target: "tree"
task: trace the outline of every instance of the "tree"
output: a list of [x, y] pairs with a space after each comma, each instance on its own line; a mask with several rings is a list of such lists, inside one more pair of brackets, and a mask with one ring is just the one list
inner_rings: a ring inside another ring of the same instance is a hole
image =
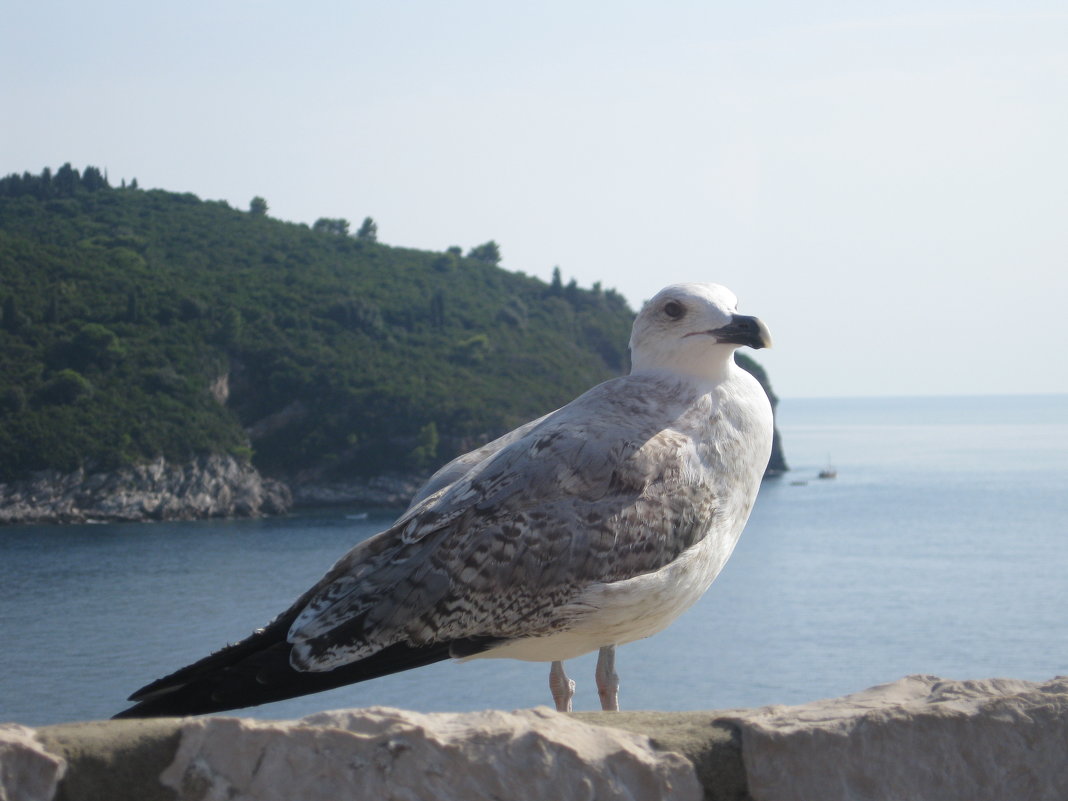
[[266, 216], [269, 207], [266, 200], [262, 197], [256, 196], [251, 200], [249, 210], [252, 215], [259, 216]]
[[56, 292], [54, 290], [49, 294], [48, 303], [44, 316], [44, 322], [47, 324], [52, 324], [57, 322], [59, 318], [58, 299]]
[[3, 307], [3, 325], [4, 329], [10, 332], [15, 333], [19, 332], [29, 324], [29, 319], [19, 308], [14, 296], [9, 294], [4, 300]]
[[360, 228], [357, 232], [356, 237], [359, 240], [373, 242], [377, 242], [377, 225], [371, 217], [366, 217], [363, 221]]
[[348, 236], [350, 225], [349, 221], [343, 218], [320, 218], [312, 225], [312, 231], [329, 233], [341, 236]]
[[443, 292], [437, 289], [431, 297], [429, 318], [431, 325], [435, 328], [443, 328], [445, 324], [445, 304]]
[[68, 351], [75, 365], [83, 368], [95, 364], [105, 368], [116, 363], [124, 355], [124, 347], [116, 334], [105, 326], [97, 323], [83, 324], [71, 341]]
[[0, 411], [6, 411], [16, 413], [22, 412], [26, 408], [27, 404], [25, 392], [20, 386], [10, 386], [0, 396]]
[[63, 369], [42, 386], [35, 395], [38, 402], [48, 404], [71, 404], [82, 398], [92, 394], [92, 386], [89, 381], [76, 371], [71, 369]]
[[98, 168], [87, 165], [82, 175], [81, 181], [83, 188], [89, 191], [96, 191], [110, 188], [107, 179]]
[[140, 310], [136, 291], [130, 290], [127, 294], [126, 319], [127, 322], [135, 323], [139, 321], [140, 317]]
[[492, 349], [489, 337], [482, 332], [457, 342], [453, 347], [452, 357], [462, 364], [477, 365], [484, 361]]
[[468, 252], [467, 257], [471, 259], [496, 266], [499, 264], [501, 257], [499, 245], [495, 241], [491, 240], [483, 244], [475, 247]]
[[432, 265], [435, 270], [439, 272], [448, 272], [454, 265], [455, 258], [452, 254], [440, 254], [433, 260]]
[[579, 298], [579, 293], [580, 291], [576, 279], [572, 278], [565, 287], [564, 293], [568, 300], [574, 302]]
[[558, 295], [563, 294], [563, 287], [561, 271], [559, 266], [554, 266], [552, 273], [552, 278], [550, 286], [550, 290], [551, 294]]
[[418, 469], [427, 469], [436, 461], [439, 444], [439, 434], [435, 422], [431, 421], [420, 428], [417, 440], [417, 445], [411, 453], [411, 460]]
[[73, 195], [80, 181], [80, 177], [77, 170], [73, 169], [70, 163], [68, 162], [57, 170], [53, 180], [53, 184], [58, 194], [67, 196]]
[[226, 345], [233, 345], [237, 343], [242, 334], [244, 325], [242, 316], [240, 311], [233, 307], [229, 307], [224, 311], [219, 328], [219, 338], [222, 343]]

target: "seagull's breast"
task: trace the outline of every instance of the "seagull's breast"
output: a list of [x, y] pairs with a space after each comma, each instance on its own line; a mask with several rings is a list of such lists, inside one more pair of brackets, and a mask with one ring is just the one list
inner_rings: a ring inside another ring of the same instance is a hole
[[561, 612], [573, 616], [575, 621], [568, 629], [539, 637], [514, 640], [477, 656], [491, 658], [502, 657], [533, 661], [551, 661], [571, 659], [607, 645], [620, 645], [653, 635], [667, 627], [704, 594], [729, 557], [738, 537], [710, 535], [701, 540], [668, 565], [656, 571], [618, 582], [594, 585]]
[[659, 633], [701, 598], [726, 564], [749, 517], [770, 452], [772, 431], [770, 406], [758, 382], [739, 370], [733, 381], [725, 382], [707, 402], [695, 404], [687, 419], [678, 421], [688, 440], [696, 444], [685, 470], [680, 472], [678, 492], [671, 497], [674, 503], [691, 502], [693, 506], [712, 510], [703, 521], [703, 532], [692, 545], [659, 569], [612, 582], [592, 583], [559, 612], [573, 621], [566, 629], [542, 636], [513, 640], [480, 656], [515, 658], [536, 661], [566, 660], [607, 645], [619, 645]]

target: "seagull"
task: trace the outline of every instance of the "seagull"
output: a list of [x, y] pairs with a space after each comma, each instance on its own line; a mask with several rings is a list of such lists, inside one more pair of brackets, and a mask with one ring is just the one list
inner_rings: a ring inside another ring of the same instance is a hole
[[644, 305], [631, 328], [631, 373], [597, 385], [568, 404], [448, 463], [418, 492], [411, 506], [387, 529], [355, 546], [283, 613], [251, 635], [136, 691], [118, 718], [190, 715], [242, 708], [321, 691], [448, 659], [503, 658], [550, 662], [550, 688], [557, 710], [570, 711], [575, 686], [563, 670], [563, 661], [597, 650], [596, 680], [603, 709], [619, 709], [614, 647], [658, 633], [700, 598], [725, 565], [751, 512], [772, 445], [772, 413], [766, 394], [754, 378], [737, 366], [732, 355], [738, 347], [770, 348], [772, 338], [762, 320], [738, 313], [736, 296], [720, 284], [669, 285]]

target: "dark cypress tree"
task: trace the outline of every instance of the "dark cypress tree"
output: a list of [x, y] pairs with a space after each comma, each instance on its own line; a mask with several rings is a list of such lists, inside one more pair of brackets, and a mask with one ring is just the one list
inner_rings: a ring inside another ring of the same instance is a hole
[[431, 297], [430, 310], [430, 319], [431, 325], [435, 328], [443, 328], [445, 324], [445, 304], [443, 294], [441, 290], [437, 290]]
[[53, 195], [52, 178], [52, 173], [49, 167], [45, 167], [42, 171], [40, 178], [41, 197], [48, 198]]
[[550, 287], [550, 294], [559, 295], [563, 294], [563, 287], [561, 271], [558, 265], [553, 268], [553, 269]]
[[63, 196], [73, 196], [80, 183], [80, 177], [78, 171], [68, 162], [57, 170], [53, 182], [57, 194]]

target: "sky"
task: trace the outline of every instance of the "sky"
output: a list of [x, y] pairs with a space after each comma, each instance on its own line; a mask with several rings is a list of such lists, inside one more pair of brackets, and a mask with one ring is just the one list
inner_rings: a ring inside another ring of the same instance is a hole
[[497, 241], [505, 268], [549, 280], [554, 267], [586, 288], [597, 282], [620, 291], [635, 308], [669, 282], [710, 281], [727, 285], [772, 329], [776, 348], [756, 354], [782, 397], [1068, 393], [1068, 9], [1058, 2], [725, 2], [578, 0], [520, 3], [426, 0], [383, 2], [74, 2], [7, 0], [0, 35], [0, 174], [91, 164], [106, 170], [113, 184], [136, 178], [141, 187], [187, 192], [245, 209], [253, 196], [266, 197], [272, 217], [311, 224], [320, 217], [373, 218], [386, 244], [432, 250]]

